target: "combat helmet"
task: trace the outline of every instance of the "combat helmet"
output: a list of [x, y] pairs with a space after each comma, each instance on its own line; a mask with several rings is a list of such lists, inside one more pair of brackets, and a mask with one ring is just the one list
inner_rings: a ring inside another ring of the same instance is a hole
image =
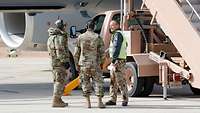
[[55, 26], [60, 29], [62, 29], [66, 26], [65, 25], [62, 19], [59, 19], [55, 21]]

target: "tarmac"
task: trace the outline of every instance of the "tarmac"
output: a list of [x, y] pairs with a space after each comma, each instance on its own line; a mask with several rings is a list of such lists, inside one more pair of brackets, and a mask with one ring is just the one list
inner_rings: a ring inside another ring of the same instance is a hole
[[[152, 93], [149, 97], [143, 97], [137, 98], [135, 97], [129, 98], [129, 104], [126, 108], [121, 106], [121, 99], [119, 94], [116, 106], [109, 106], [105, 109], [101, 109], [97, 108], [97, 98], [93, 95], [91, 100], [92, 102], [92, 109], [85, 108], [85, 99], [83, 98], [81, 90], [75, 90], [68, 96], [63, 97], [64, 101], [69, 103], [69, 106], [65, 108], [51, 108], [53, 86], [52, 81], [52, 75], [51, 71], [50, 60], [47, 52], [43, 51], [19, 51], [19, 56], [15, 58], [11, 58], [7, 57], [7, 49], [4, 45], [0, 43], [0, 113], [63, 113], [67, 112], [74, 113], [86, 113], [90, 112], [101, 113], [120, 113], [124, 112], [129, 113], [179, 113], [177, 112], [186, 113], [200, 113], [200, 96], [194, 96], [190, 90], [189, 86], [185, 85], [182, 89], [168, 89], [168, 100], [164, 100], [162, 97], [162, 87], [155, 85], [154, 89]], [[109, 100], [109, 94], [108, 90], [109, 84], [109, 79], [105, 79], [105, 83], [106, 91], [105, 96], [103, 99], [104, 103]]]

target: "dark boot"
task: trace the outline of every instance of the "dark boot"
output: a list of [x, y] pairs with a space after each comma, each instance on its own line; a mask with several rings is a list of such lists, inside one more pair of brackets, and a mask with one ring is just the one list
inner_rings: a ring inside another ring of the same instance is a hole
[[110, 101], [106, 102], [106, 105], [116, 105], [116, 102], [111, 101], [113, 100], [108, 100]]
[[128, 104], [128, 102], [122, 102], [122, 106], [127, 106]]

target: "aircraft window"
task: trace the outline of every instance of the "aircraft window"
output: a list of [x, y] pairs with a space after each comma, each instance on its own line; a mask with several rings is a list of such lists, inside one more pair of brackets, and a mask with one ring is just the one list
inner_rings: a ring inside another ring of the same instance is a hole
[[105, 15], [99, 15], [93, 19], [94, 23], [95, 23], [95, 27], [94, 32], [100, 34], [102, 27], [105, 17]]

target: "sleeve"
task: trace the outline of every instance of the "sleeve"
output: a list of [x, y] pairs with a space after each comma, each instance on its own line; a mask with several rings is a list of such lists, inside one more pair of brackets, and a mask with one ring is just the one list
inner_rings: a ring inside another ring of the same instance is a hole
[[123, 40], [123, 37], [121, 33], [117, 32], [116, 34], [115, 32], [113, 43], [114, 47], [113, 51], [114, 49], [113, 60], [112, 58], [112, 63], [116, 63], [115, 62], [117, 59], [120, 53], [121, 48]]
[[76, 66], [78, 66], [78, 64], [80, 56], [81, 51], [80, 44], [80, 37], [78, 37], [77, 43], [75, 48], [74, 59]]
[[67, 57], [71, 56], [70, 55], [69, 51], [70, 53], [70, 51], [68, 47], [68, 36], [66, 32], [63, 36], [64, 38], [63, 37], [64, 42], [63, 40], [63, 46], [65, 46], [65, 52]]
[[98, 63], [101, 64], [103, 63], [104, 57], [104, 53], [105, 51], [103, 39], [100, 37], [98, 39], [98, 54], [99, 52], [98, 57]]
[[62, 33], [64, 37], [68, 38], [68, 33], [66, 32], [64, 32]]

